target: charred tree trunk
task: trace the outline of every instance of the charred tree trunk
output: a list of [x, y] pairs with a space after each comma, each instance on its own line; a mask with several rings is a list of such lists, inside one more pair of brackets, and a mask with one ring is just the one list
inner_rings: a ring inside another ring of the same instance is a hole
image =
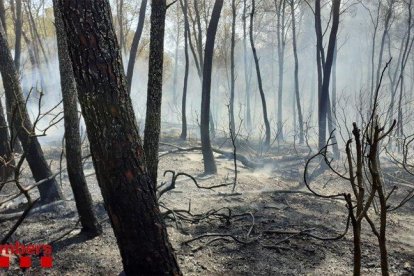
[[209, 128], [210, 114], [211, 82], [215, 39], [218, 25], [223, 5], [223, 0], [216, 0], [214, 6], [210, 22], [208, 28], [204, 56], [203, 78], [201, 108], [201, 119], [200, 126], [201, 136], [202, 152], [204, 160], [204, 170], [205, 174], [215, 174], [217, 170], [211, 145]]
[[185, 40], [184, 45], [185, 62], [184, 83], [183, 87], [182, 104], [182, 129], [180, 137], [183, 141], [187, 139], [187, 122], [186, 111], [187, 91], [188, 87], [189, 65], [189, 53], [188, 48], [190, 32], [190, 28], [188, 18], [188, 0], [180, 0], [180, 4], [183, 11], [184, 17], [185, 31], [184, 36]]
[[89, 236], [93, 237], [101, 234], [102, 230], [95, 215], [93, 208], [92, 198], [87, 186], [83, 168], [81, 153], [81, 144], [77, 103], [77, 94], [73, 71], [67, 47], [67, 41], [60, 10], [60, 6], [57, 0], [53, 1], [59, 61], [60, 78], [62, 95], [64, 110], [65, 140], [65, 145], [68, 175], [82, 227], [82, 232]]
[[245, 83], [246, 105], [246, 126], [248, 130], [250, 130], [252, 125], [251, 120], [251, 114], [250, 93], [250, 79], [249, 72], [251, 69], [249, 62], [248, 64], [247, 53], [247, 4], [247, 0], [243, 0], [243, 49], [244, 55], [243, 59], [244, 63], [244, 71]]
[[146, 159], [146, 163], [149, 175], [154, 185], [157, 183], [158, 158], [159, 140], [160, 136], [161, 120], [162, 87], [163, 67], [164, 43], [165, 20], [166, 14], [166, 0], [159, 0], [157, 1], [153, 1], [151, 7], [151, 24], [150, 47], [149, 61], [148, 82], [146, 117], [144, 136], [144, 148]]
[[78, 91], [78, 95], [87, 128], [95, 170], [105, 204], [120, 250], [126, 275], [181, 275], [173, 250], [168, 240], [167, 232], [156, 199], [155, 186], [148, 174], [145, 164], [145, 158], [131, 101], [128, 92], [119, 48], [111, 18], [110, 4], [108, 0], [97, 1], [87, 0], [81, 1], [59, 0], [62, 6], [62, 14], [68, 39], [68, 46]]
[[[1, 157], [0, 166], [0, 181], [5, 182], [11, 175], [13, 170], [11, 166], [9, 166], [9, 162], [13, 161], [12, 152], [10, 146], [10, 137], [6, 119], [5, 120], [5, 115], [2, 103], [0, 101], [0, 159]], [[6, 16], [4, 2], [3, 0], [0, 0], [0, 19], [1, 23], [4, 27], [5, 33], [7, 36], [6, 25]]]
[[2, 103], [0, 101], [0, 182], [4, 182], [8, 180], [8, 178], [12, 175], [14, 162], [12, 151], [10, 145], [10, 137], [8, 128], [3, 107]]
[[20, 69], [21, 46], [22, 32], [23, 25], [22, 16], [22, 4], [21, 0], [16, 0], [15, 3], [15, 23], [14, 21], [15, 27], [15, 50], [14, 63], [17, 71], [21, 70]]
[[45, 179], [50, 179], [38, 187], [40, 193], [41, 201], [44, 203], [48, 203], [57, 200], [62, 199], [62, 195], [59, 187], [55, 179], [51, 178], [52, 174], [44, 156], [44, 155], [34, 131], [27, 109], [26, 105], [19, 82], [19, 76], [16, 70], [8, 45], [2, 25], [0, 27], [0, 69], [6, 96], [6, 100], [10, 106], [13, 113], [11, 128], [15, 127], [18, 137], [22, 144], [27, 160], [35, 181], [39, 181]]
[[277, 140], [279, 143], [284, 140], [283, 129], [283, 100], [284, 78], [284, 74], [285, 52], [286, 43], [285, 24], [285, 20], [286, 0], [279, 0], [279, 2], [275, 0], [275, 6], [277, 14], [277, 40], [278, 62], [278, 91], [277, 96], [278, 100], [277, 115]]
[[232, 0], [231, 4], [232, 14], [231, 36], [231, 51], [230, 55], [231, 62], [230, 66], [231, 72], [231, 78], [230, 83], [231, 81], [230, 92], [230, 96], [229, 117], [230, 125], [231, 137], [236, 137], [235, 131], [235, 120], [234, 111], [235, 89], [235, 46], [236, 24], [236, 15], [237, 17], [236, 10], [236, 4], [235, 0]]
[[[320, 149], [326, 145], [326, 135], [328, 119], [332, 121], [329, 96], [329, 87], [335, 47], [339, 25], [340, 5], [341, 0], [333, 0], [332, 11], [332, 25], [329, 38], [327, 54], [325, 58], [323, 47], [323, 41], [321, 25], [321, 17], [320, 10], [321, 12], [320, 0], [315, 0], [315, 22], [317, 41], [317, 51], [318, 73], [319, 101], [318, 107], [319, 121], [319, 147]], [[329, 127], [332, 127], [331, 123]]]
[[[20, 70], [21, 48], [22, 33], [24, 31], [22, 30], [23, 26], [22, 15], [22, 5], [21, 0], [15, 0], [10, 1], [12, 11], [12, 15], [14, 23], [15, 37], [15, 46], [14, 50], [15, 50], [14, 62], [17, 72], [21, 71]], [[6, 98], [6, 110], [7, 120], [9, 124], [11, 140], [13, 144], [12, 145], [12, 150], [19, 153], [23, 152], [20, 142], [16, 136], [16, 130], [10, 127], [12, 126], [11, 117], [11, 108]], [[5, 27], [5, 32], [7, 37], [6, 29]]]
[[270, 124], [268, 118], [265, 94], [264, 93], [260, 68], [259, 61], [254, 43], [253, 33], [254, 23], [255, 4], [255, 0], [252, 0], [252, 8], [250, 16], [250, 41], [254, 59], [256, 67], [256, 71], [257, 75], [259, 90], [261, 98], [263, 112], [263, 116], [265, 127], [265, 142], [264, 144], [266, 148], [270, 148], [270, 134], [271, 136], [270, 128]]
[[[299, 126], [299, 143], [302, 144], [304, 143], [304, 136], [303, 117], [300, 97], [299, 86], [299, 63], [297, 49], [296, 33], [295, 4], [294, 0], [291, 0], [290, 5], [292, 21], [292, 42], [294, 57], [295, 64], [294, 73], [295, 97], [296, 99], [296, 107], [298, 112]], [[296, 125], [296, 122], [293, 123]]]
[[138, 50], [139, 43], [142, 35], [144, 25], [146, 9], [147, 4], [148, 0], [142, 0], [141, 3], [138, 22], [137, 28], [132, 42], [129, 59], [128, 63], [127, 74], [128, 93], [130, 94], [131, 92], [132, 82], [135, 63]]

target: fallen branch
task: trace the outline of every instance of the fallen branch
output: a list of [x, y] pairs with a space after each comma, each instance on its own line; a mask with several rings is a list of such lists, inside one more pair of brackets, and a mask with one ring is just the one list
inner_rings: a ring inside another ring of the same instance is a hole
[[[159, 157], [160, 158], [166, 155], [174, 153], [183, 152], [196, 151], [200, 151], [202, 150], [201, 146], [199, 146], [188, 148], [183, 148], [172, 144], [166, 143], [160, 143], [160, 145], [162, 145], [172, 147], [176, 150], [172, 150], [165, 153], [160, 154]], [[236, 159], [242, 163], [246, 167], [255, 169], [258, 168], [262, 168], [264, 165], [264, 163], [251, 161], [250, 159], [243, 155], [239, 153], [236, 155]], [[233, 159], [234, 157], [234, 153], [225, 151], [217, 148], [212, 148], [213, 153], [214, 152], [222, 155], [229, 159]]]
[[191, 179], [195, 184], [197, 188], [201, 189], [212, 190], [216, 188], [223, 187], [231, 185], [233, 185], [233, 183], [227, 184], [229, 183], [216, 185], [215, 186], [205, 187], [199, 185], [196, 179], [192, 176], [186, 173], [181, 172], [177, 173], [175, 171], [171, 170], [166, 170], [164, 173], [164, 178], [167, 173], [171, 173], [172, 177], [171, 184], [164, 188], [165, 189], [160, 189], [166, 185], [166, 182], [163, 183], [156, 189], [159, 190], [157, 198], [159, 199], [163, 194], [176, 188], [176, 181], [179, 176], [185, 176]]
[[52, 175], [45, 179], [39, 181], [32, 185], [28, 186], [24, 188], [18, 193], [11, 196], [0, 202], [0, 206], [19, 197], [21, 195], [44, 183], [53, 179], [62, 172], [59, 172]]
[[18, 220], [3, 238], [0, 243], [1, 244], [5, 244], [17, 229], [22, 223], [29, 213], [33, 206], [39, 201], [40, 197], [29, 204], [28, 206], [19, 218]]

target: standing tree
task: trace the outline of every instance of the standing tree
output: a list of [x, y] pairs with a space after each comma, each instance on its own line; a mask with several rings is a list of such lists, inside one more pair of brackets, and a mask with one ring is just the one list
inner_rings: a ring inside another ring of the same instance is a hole
[[287, 35], [286, 34], [287, 30], [286, 13], [286, 4], [287, 0], [274, 0], [275, 7], [276, 11], [277, 22], [276, 26], [277, 36], [277, 41], [278, 63], [278, 81], [277, 113], [277, 138], [278, 142], [283, 141], [283, 100], [284, 78], [285, 52]]
[[190, 30], [188, 18], [188, 0], [180, 0], [180, 4], [182, 11], [183, 9], [185, 29], [184, 36], [185, 39], [184, 44], [185, 63], [184, 80], [182, 100], [182, 129], [180, 137], [183, 141], [187, 139], [187, 121], [186, 112], [187, 92], [188, 86], [189, 64], [189, 57], [188, 46], [189, 42]]
[[155, 187], [157, 182], [158, 158], [159, 140], [161, 124], [162, 83], [163, 71], [164, 39], [165, 26], [166, 8], [167, 10], [166, 0], [158, 0], [152, 2], [151, 9], [151, 25], [149, 62], [148, 79], [147, 104], [144, 137], [144, 148], [146, 159], [146, 163], [149, 175]]
[[145, 158], [131, 101], [128, 93], [126, 80], [123, 69], [120, 51], [112, 22], [110, 4], [108, 0], [97, 1], [89, 0], [80, 1], [58, 0], [62, 7], [62, 15], [68, 40], [68, 46], [77, 87], [78, 95], [87, 128], [93, 162], [107, 212], [116, 237], [121, 254], [126, 275], [181, 275], [173, 250], [169, 242], [167, 233], [156, 198], [155, 186], [148, 174], [145, 163]]
[[216, 0], [214, 5], [210, 22], [207, 31], [207, 35], [204, 56], [203, 81], [202, 89], [201, 112], [201, 119], [200, 126], [201, 136], [202, 152], [204, 160], [204, 170], [205, 174], [215, 174], [217, 170], [211, 145], [209, 129], [210, 108], [211, 86], [212, 67], [214, 51], [215, 38], [224, 0]]
[[21, 141], [26, 158], [34, 178], [36, 182], [47, 179], [44, 183], [38, 186], [42, 203], [47, 203], [61, 199], [62, 195], [56, 180], [53, 176], [44, 156], [42, 149], [39, 143], [32, 125], [23, 95], [19, 80], [19, 75], [13, 61], [4, 30], [1, 23], [0, 28], [0, 69], [3, 81], [3, 85], [5, 90], [6, 100], [12, 112], [10, 129], [16, 129], [18, 137]]
[[254, 24], [255, 4], [255, 0], [252, 0], [252, 8], [250, 16], [250, 41], [254, 59], [256, 67], [257, 78], [258, 82], [259, 90], [261, 98], [263, 112], [263, 116], [265, 127], [265, 141], [264, 145], [266, 148], [270, 147], [270, 134], [271, 136], [270, 128], [270, 124], [268, 119], [267, 108], [266, 100], [263, 87], [261, 74], [259, 60], [255, 46], [254, 41], [253, 32]]
[[251, 115], [250, 93], [251, 75], [251, 64], [248, 60], [247, 55], [247, 21], [248, 16], [247, 13], [247, 0], [243, 0], [243, 53], [244, 69], [245, 85], [246, 107], [246, 117], [245, 117], [247, 129], [251, 129], [252, 122]]
[[127, 76], [128, 92], [130, 95], [132, 85], [133, 73], [139, 44], [142, 34], [144, 25], [146, 9], [147, 4], [148, 0], [142, 0], [141, 3], [137, 28], [134, 35], [131, 47], [127, 71]]
[[[6, 182], [11, 175], [13, 171], [12, 165], [14, 165], [14, 161], [11, 147], [10, 146], [10, 140], [9, 129], [8, 129], [4, 111], [2, 103], [0, 102], [0, 182]], [[0, 185], [0, 191], [2, 186]]]
[[53, 1], [59, 61], [61, 87], [64, 110], [65, 142], [67, 168], [69, 179], [71, 185], [83, 232], [87, 235], [93, 237], [99, 235], [102, 231], [93, 209], [92, 198], [89, 192], [83, 169], [81, 154], [81, 144], [77, 103], [77, 95], [76, 86], [71, 63], [67, 47], [66, 36], [61, 15], [60, 6], [58, 0]]
[[[323, 46], [323, 34], [321, 20], [321, 0], [315, 0], [315, 26], [317, 45], [317, 61], [318, 83], [319, 96], [318, 109], [319, 137], [319, 150], [325, 146], [326, 142], [327, 123], [331, 124], [327, 119], [332, 120], [331, 113], [329, 91], [331, 73], [334, 57], [335, 45], [337, 41], [337, 36], [339, 24], [340, 10], [341, 0], [332, 0], [332, 6], [331, 10], [332, 16], [332, 24], [329, 39], [327, 53], [325, 58], [325, 52]], [[338, 151], [336, 146], [333, 151]]]
[[[304, 143], [304, 134], [303, 119], [301, 103], [300, 99], [299, 84], [299, 63], [297, 47], [297, 43], [296, 39], [297, 39], [296, 29], [295, 4], [295, 0], [290, 0], [291, 19], [292, 29], [292, 43], [294, 58], [294, 84], [296, 104], [296, 107], [298, 111], [299, 127], [299, 143], [302, 144]], [[296, 124], [296, 122], [293, 123]]]
[[12, 0], [11, 3], [13, 3], [12, 10], [13, 8], [13, 15], [15, 30], [15, 52], [14, 61], [16, 69], [17, 70], [19, 71], [20, 69], [21, 46], [22, 31], [23, 27], [22, 10], [22, 1], [20, 0]]
[[232, 137], [235, 137], [235, 124], [234, 109], [235, 89], [235, 85], [236, 81], [235, 76], [235, 50], [236, 22], [236, 15], [237, 9], [235, 0], [232, 0], [231, 5], [232, 15], [231, 36], [231, 54], [230, 52], [231, 58], [231, 62], [230, 66], [231, 72], [231, 77], [230, 84], [231, 82], [230, 95], [229, 116], [230, 125], [230, 129]]

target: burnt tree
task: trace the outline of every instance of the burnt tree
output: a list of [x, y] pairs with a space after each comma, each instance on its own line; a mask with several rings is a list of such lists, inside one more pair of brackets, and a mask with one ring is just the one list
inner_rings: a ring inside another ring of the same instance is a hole
[[158, 157], [159, 142], [161, 123], [162, 84], [163, 76], [164, 35], [165, 30], [166, 4], [166, 0], [158, 0], [151, 3], [151, 20], [150, 43], [148, 78], [147, 102], [145, 128], [144, 135], [144, 148], [146, 159], [146, 163], [148, 171], [154, 185], [156, 185], [157, 181]]
[[232, 137], [236, 137], [235, 133], [236, 129], [235, 124], [234, 107], [235, 93], [235, 85], [236, 81], [235, 72], [235, 47], [236, 43], [235, 39], [236, 33], [236, 23], [237, 9], [235, 0], [232, 0], [231, 3], [232, 16], [231, 33], [231, 51], [230, 56], [231, 62], [230, 67], [231, 73], [230, 86], [230, 96], [229, 113], [229, 117], [230, 129]]
[[186, 111], [187, 93], [188, 87], [189, 65], [189, 44], [190, 28], [188, 18], [188, 0], [180, 0], [180, 5], [184, 15], [184, 25], [185, 23], [184, 37], [185, 41], [184, 42], [185, 66], [184, 77], [184, 81], [182, 99], [182, 129], [180, 137], [183, 141], [187, 139], [187, 120]]
[[[295, 2], [296, 1], [292, 0], [290, 2], [290, 6], [292, 21], [291, 20], [292, 28], [292, 45], [294, 56], [294, 86], [296, 103], [296, 107], [298, 112], [299, 128], [299, 143], [302, 144], [304, 143], [304, 129], [303, 116], [300, 98], [299, 81], [299, 63], [297, 45], [297, 37], [295, 11]], [[293, 123], [296, 124], [296, 122]]]
[[0, 25], [0, 69], [3, 81], [3, 85], [5, 90], [6, 100], [12, 113], [11, 129], [16, 129], [18, 137], [22, 144], [26, 159], [36, 182], [45, 179], [49, 179], [42, 184], [38, 186], [42, 203], [47, 203], [61, 199], [62, 195], [59, 187], [51, 172], [35, 133], [27, 109], [26, 104], [19, 81], [19, 75], [15, 67], [2, 25]]
[[71, 62], [67, 48], [66, 35], [63, 24], [60, 9], [59, 2], [55, 0], [53, 2], [58, 51], [60, 76], [61, 87], [64, 111], [65, 145], [68, 175], [82, 227], [82, 232], [89, 236], [96, 236], [101, 234], [102, 230], [94, 213], [91, 194], [88, 189], [83, 169], [81, 150], [81, 143], [78, 114], [77, 101], [77, 92]]
[[[331, 73], [334, 57], [335, 45], [337, 41], [337, 36], [339, 24], [340, 10], [341, 0], [333, 0], [331, 9], [332, 15], [332, 24], [329, 37], [327, 53], [325, 54], [323, 46], [323, 33], [321, 23], [321, 0], [315, 0], [315, 27], [317, 43], [317, 58], [318, 80], [319, 99], [318, 106], [318, 116], [319, 138], [319, 150], [325, 146], [326, 142], [327, 122], [332, 128], [332, 123], [327, 120], [332, 120], [329, 90]], [[337, 147], [335, 147], [333, 151], [337, 151]], [[335, 137], [333, 137], [334, 141], [335, 143]]]
[[265, 139], [264, 146], [267, 148], [271, 147], [270, 146], [270, 137], [271, 133], [270, 128], [270, 124], [268, 118], [267, 109], [267, 105], [264, 91], [262, 82], [262, 78], [260, 68], [259, 60], [255, 46], [254, 41], [253, 31], [254, 25], [255, 3], [255, 0], [252, 0], [252, 7], [250, 15], [250, 27], [249, 31], [250, 35], [250, 42], [253, 54], [254, 61], [255, 63], [258, 83], [261, 99], [263, 112], [263, 116], [265, 127]]
[[[8, 128], [3, 107], [2, 103], [0, 101], [0, 181], [5, 182], [11, 175], [13, 171], [12, 165], [14, 165], [14, 161], [12, 151], [10, 145], [10, 137]], [[1, 183], [0, 187], [2, 187]]]
[[218, 25], [224, 0], [216, 0], [213, 9], [210, 22], [207, 31], [206, 43], [204, 53], [203, 81], [202, 88], [201, 113], [200, 129], [201, 135], [202, 152], [204, 160], [204, 172], [207, 174], [215, 174], [217, 170], [211, 145], [209, 129], [210, 109], [211, 89], [212, 67], [214, 51], [215, 39]]
[[58, 0], [62, 7], [62, 13], [73, 70], [77, 86], [78, 95], [87, 128], [93, 162], [105, 205], [120, 251], [126, 275], [181, 275], [173, 250], [168, 240], [167, 232], [157, 203], [155, 187], [146, 169], [144, 152], [127, 86], [119, 47], [112, 22], [110, 4], [108, 0], [97, 1], [89, 0], [80, 1]]
[[146, 8], [147, 6], [147, 0], [142, 0], [141, 3], [138, 22], [136, 31], [135, 32], [132, 43], [130, 53], [127, 70], [127, 76], [128, 92], [131, 93], [133, 75], [139, 43], [142, 35], [144, 25]]

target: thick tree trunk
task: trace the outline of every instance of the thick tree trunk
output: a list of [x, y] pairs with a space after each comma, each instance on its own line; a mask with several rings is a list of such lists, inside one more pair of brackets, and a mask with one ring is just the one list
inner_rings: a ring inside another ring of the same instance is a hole
[[266, 100], [263, 88], [260, 68], [259, 61], [254, 43], [253, 33], [254, 23], [255, 4], [255, 0], [252, 0], [252, 8], [250, 16], [250, 41], [254, 59], [256, 67], [256, 71], [257, 75], [259, 90], [261, 98], [263, 112], [263, 116], [265, 127], [265, 139], [264, 146], [267, 148], [271, 147], [270, 146], [270, 134], [271, 136], [270, 128], [270, 124], [268, 119], [267, 108]]
[[130, 94], [131, 92], [132, 82], [135, 63], [138, 50], [139, 43], [142, 35], [144, 25], [146, 9], [147, 4], [148, 0], [142, 0], [141, 3], [138, 22], [136, 32], [135, 32], [131, 47], [127, 71], [127, 75], [128, 93]]
[[212, 75], [212, 67], [214, 51], [215, 38], [223, 4], [223, 0], [216, 0], [214, 6], [210, 22], [208, 28], [204, 56], [203, 78], [201, 108], [201, 119], [200, 126], [201, 136], [202, 152], [204, 160], [204, 172], [207, 174], [215, 174], [217, 170], [213, 154], [211, 145], [209, 128], [210, 118], [211, 79]]
[[[11, 128], [15, 127], [18, 137], [22, 144], [27, 160], [35, 181], [39, 181], [45, 179], [50, 178], [52, 174], [44, 156], [44, 155], [33, 129], [27, 109], [25, 101], [19, 81], [19, 77], [14, 64], [2, 26], [0, 26], [0, 68], [7, 101], [11, 108], [13, 116]], [[61, 199], [62, 195], [59, 187], [55, 179], [53, 178], [40, 185], [39, 190], [42, 202], [46, 203]]]
[[184, 50], [185, 58], [185, 65], [184, 80], [182, 100], [182, 129], [180, 137], [183, 141], [187, 139], [187, 122], [186, 111], [187, 91], [188, 87], [189, 65], [189, 53], [188, 48], [190, 32], [190, 28], [188, 20], [188, 0], [180, 0], [181, 10], [182, 8], [184, 16], [185, 32], [184, 34], [185, 38]]
[[84, 174], [81, 153], [81, 144], [77, 103], [77, 94], [75, 81], [73, 73], [72, 66], [67, 47], [67, 42], [60, 10], [60, 6], [58, 0], [53, 1], [59, 61], [60, 78], [64, 112], [65, 138], [65, 145], [68, 174], [80, 220], [82, 227], [82, 232], [93, 237], [101, 234], [102, 230], [94, 213], [92, 198], [88, 189], [86, 180]]
[[157, 183], [158, 158], [159, 140], [160, 136], [161, 120], [162, 87], [163, 67], [164, 43], [165, 20], [166, 14], [166, 0], [158, 0], [152, 2], [151, 9], [151, 24], [150, 47], [149, 61], [148, 82], [146, 117], [144, 136], [144, 148], [146, 159], [146, 163], [149, 175], [154, 185]]
[[62, 13], [68, 38], [68, 44], [79, 97], [88, 133], [94, 165], [104, 201], [120, 250], [126, 275], [181, 275], [173, 250], [169, 242], [165, 225], [162, 219], [156, 198], [155, 187], [148, 174], [145, 164], [145, 158], [131, 101], [128, 92], [120, 52], [111, 18], [110, 4], [108, 0], [95, 1], [91, 0], [77, 1], [59, 0], [62, 6]]

